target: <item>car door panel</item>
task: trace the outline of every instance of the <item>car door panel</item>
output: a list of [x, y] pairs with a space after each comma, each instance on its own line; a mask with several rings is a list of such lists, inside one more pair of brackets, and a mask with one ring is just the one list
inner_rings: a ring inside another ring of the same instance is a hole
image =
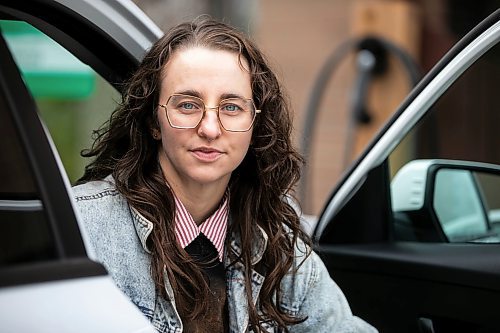
[[[426, 243], [422, 244], [400, 242], [393, 244], [376, 244], [351, 246], [347, 245], [325, 246], [321, 247], [321, 255], [332, 276], [342, 289], [351, 303], [354, 312], [371, 322], [382, 332], [417, 332], [419, 319], [424, 318], [440, 321], [441, 329], [434, 332], [499, 332], [496, 304], [500, 295], [500, 286], [497, 279], [500, 274], [500, 265], [492, 265], [498, 258], [499, 246], [484, 246], [472, 244], [450, 244], [444, 247], [439, 244]], [[463, 330], [457, 329], [462, 325]]]

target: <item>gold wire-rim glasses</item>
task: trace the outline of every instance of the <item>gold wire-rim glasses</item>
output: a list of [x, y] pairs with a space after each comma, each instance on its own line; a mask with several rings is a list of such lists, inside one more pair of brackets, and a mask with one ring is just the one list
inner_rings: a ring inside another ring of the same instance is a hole
[[[238, 98], [227, 98], [220, 101], [218, 106], [214, 107], [210, 107], [206, 106], [205, 102], [200, 98], [195, 96], [182, 94], [172, 94], [167, 100], [166, 104], [158, 104], [158, 106], [162, 107], [165, 111], [166, 116], [170, 126], [177, 129], [192, 129], [198, 127], [204, 118], [207, 111], [207, 109], [216, 110], [218, 122], [224, 130], [231, 132], [247, 132], [252, 128], [256, 118], [257, 114], [261, 113], [261, 110], [256, 108], [255, 104], [252, 99]], [[246, 129], [242, 130], [238, 130], [230, 129], [226, 128], [221, 120], [219, 113], [220, 111], [220, 106], [225, 102], [230, 101], [236, 99], [241, 99], [250, 102], [254, 110], [254, 114], [252, 120], [250, 124]], [[203, 112], [198, 122], [193, 126], [180, 126], [172, 124], [169, 114], [167, 106], [171, 99], [171, 98], [176, 96], [179, 97], [186, 97], [200, 101], [203, 106]]]

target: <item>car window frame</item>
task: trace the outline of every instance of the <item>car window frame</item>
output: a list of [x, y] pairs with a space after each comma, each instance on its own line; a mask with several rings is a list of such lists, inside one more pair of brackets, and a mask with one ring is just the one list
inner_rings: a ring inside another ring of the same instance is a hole
[[[56, 243], [57, 252], [60, 257], [72, 257], [85, 256], [86, 252], [79, 230], [73, 207], [68, 192], [70, 182], [62, 177], [65, 173], [60, 161], [56, 158], [57, 154], [51, 141], [38, 116], [36, 104], [25, 86], [20, 73], [5, 42], [4, 38], [0, 35], [0, 60], [2, 64], [0, 71], [0, 88], [5, 96], [9, 112], [30, 164], [45, 212], [53, 230]], [[62, 233], [66, 236], [61, 237]]]
[[132, 2], [104, 0], [74, 2], [63, 0], [42, 1], [36, 0], [4, 0], [0, 6], [0, 19], [24, 21], [35, 27], [58, 43], [85, 64], [90, 67], [119, 91], [123, 89], [123, 84], [131, 75], [135, 71], [145, 52], [163, 34], [157, 26], [138, 9]]
[[[51, 138], [39, 116], [35, 102], [23, 81], [16, 65], [3, 37], [0, 35], [0, 89], [8, 105], [7, 109], [24, 148], [30, 164], [44, 209], [56, 246], [57, 258], [53, 260], [2, 267], [0, 277], [0, 287], [12, 286], [73, 278], [107, 275], [106, 271], [102, 265], [89, 259], [87, 251], [88, 247], [84, 232], [80, 230], [76, 207], [71, 196], [71, 186]], [[64, 19], [57, 18], [57, 12], [50, 15], [52, 21], [48, 22], [29, 14], [29, 10], [34, 10], [48, 4], [30, 0], [37, 6], [27, 6], [28, 12], [20, 12], [0, 4], [0, 18], [22, 20], [38, 28], [58, 42], [81, 60], [98, 68], [100, 74], [118, 89], [138, 63], [138, 59], [126, 52], [125, 48], [116, 45], [116, 41], [104, 37], [105, 31], [98, 31], [102, 40], [112, 46], [114, 54], [122, 54], [127, 64], [122, 68], [120, 63], [109, 57], [100, 63], [99, 54], [92, 53], [93, 49], [88, 49], [77, 41], [79, 35], [85, 34], [85, 29], [71, 36], [58, 29], [64, 27]], [[109, 67], [106, 61], [116, 64]], [[55, 7], [47, 6], [44, 11]], [[96, 30], [90, 36], [96, 36]]]

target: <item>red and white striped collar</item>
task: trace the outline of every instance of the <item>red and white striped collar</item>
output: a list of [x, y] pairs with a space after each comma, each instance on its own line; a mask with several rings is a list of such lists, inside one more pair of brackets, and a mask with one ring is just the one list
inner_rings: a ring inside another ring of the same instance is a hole
[[223, 259], [225, 238], [227, 230], [229, 211], [229, 196], [227, 191], [221, 203], [215, 212], [202, 223], [198, 226], [195, 222], [192, 216], [187, 210], [182, 202], [174, 194], [175, 204], [175, 229], [176, 237], [182, 247], [182, 248], [186, 248], [201, 232], [210, 240], [217, 250], [219, 255], [219, 259], [222, 263]]

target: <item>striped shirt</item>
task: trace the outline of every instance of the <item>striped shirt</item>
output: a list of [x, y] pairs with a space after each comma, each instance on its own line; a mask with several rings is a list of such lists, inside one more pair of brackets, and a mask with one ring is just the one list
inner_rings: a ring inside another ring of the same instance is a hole
[[176, 212], [175, 215], [175, 229], [176, 237], [182, 248], [186, 248], [200, 233], [203, 233], [217, 249], [219, 260], [223, 262], [224, 245], [227, 228], [228, 216], [229, 197], [226, 191], [221, 203], [215, 212], [202, 223], [198, 226], [195, 222], [192, 216], [187, 210], [181, 201], [174, 195]]

